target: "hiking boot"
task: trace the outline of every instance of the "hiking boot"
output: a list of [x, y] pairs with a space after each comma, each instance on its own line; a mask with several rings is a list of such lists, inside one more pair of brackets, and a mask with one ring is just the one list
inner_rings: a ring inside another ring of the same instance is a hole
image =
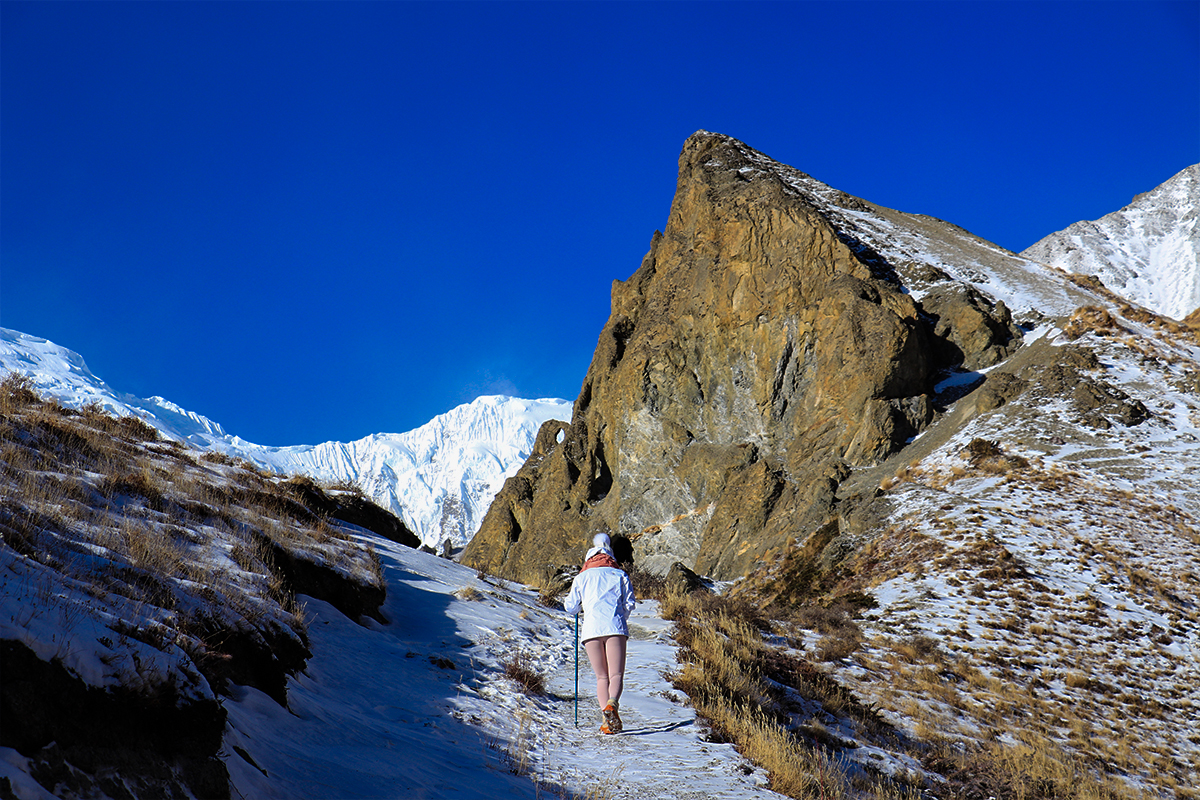
[[603, 713], [605, 721], [601, 727], [601, 732], [607, 734], [613, 734], [620, 733], [623, 729], [622, 721], [619, 715], [618, 702], [614, 700], [610, 700], [603, 709]]

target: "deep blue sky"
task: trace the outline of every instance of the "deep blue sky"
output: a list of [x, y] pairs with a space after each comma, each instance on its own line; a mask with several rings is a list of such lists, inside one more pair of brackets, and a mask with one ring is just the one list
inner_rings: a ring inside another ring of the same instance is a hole
[[113, 388], [141, 396], [162, 395], [261, 445], [301, 444], [407, 430], [483, 393], [575, 398], [607, 314], [611, 280], [628, 278], [667, 217], [681, 144], [697, 128], [727, 133], [840, 189], [884, 205], [945, 218], [1014, 251], [1080, 219], [1097, 219], [1200, 159], [1200, 3], [1131, 2], [647, 3], [1, 3], [0, 13], [0, 324], [74, 348]]

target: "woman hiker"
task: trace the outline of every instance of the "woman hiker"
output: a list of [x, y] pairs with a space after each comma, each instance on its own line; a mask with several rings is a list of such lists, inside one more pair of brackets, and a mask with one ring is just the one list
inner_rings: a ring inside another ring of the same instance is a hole
[[564, 604], [567, 614], [577, 614], [583, 609], [584, 616], [580, 634], [597, 681], [597, 696], [604, 718], [600, 733], [615, 734], [622, 730], [619, 708], [625, 664], [628, 634], [628, 618], [634, 609], [636, 602], [629, 577], [618, 565], [613, 553], [610, 537], [603, 532], [593, 536], [593, 547], [587, 552], [581, 572], [576, 576]]

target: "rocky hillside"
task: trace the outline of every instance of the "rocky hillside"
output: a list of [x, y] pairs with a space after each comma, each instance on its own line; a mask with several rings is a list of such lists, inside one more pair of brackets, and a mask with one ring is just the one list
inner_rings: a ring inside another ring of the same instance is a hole
[[[1182, 323], [1130, 303], [1092, 276], [1071, 273], [1003, 250], [941, 220], [886, 209], [841, 193], [726, 136], [701, 131], [684, 143], [671, 217], [633, 277], [613, 284], [612, 309], [569, 425], [544, 426], [530, 459], [498, 496], [464, 561], [530, 581], [577, 561], [590, 531], [603, 527], [629, 539], [636, 564], [661, 572], [676, 563], [733, 583], [728, 593], [806, 630], [798, 646], [825, 663], [825, 671], [925, 748], [924, 766], [970, 789], [962, 797], [1045, 796], [1045, 775], [1092, 796], [1197, 797], [1191, 778], [1200, 772], [1200, 744], [1191, 721], [1200, 705], [1200, 555], [1200, 327], [1194, 313]], [[1000, 751], [1035, 794], [1024, 795], [977, 755]], [[871, 753], [850, 747], [849, 759], [870, 761]]]
[[[0, 552], [0, 746], [22, 754], [35, 781], [60, 797], [230, 797], [229, 779], [220, 753], [227, 720], [222, 699], [251, 686], [286, 708], [288, 678], [303, 670], [312, 653], [300, 594], [325, 599], [353, 619], [376, 614], [386, 595], [377, 557], [352, 532], [362, 527], [414, 547], [419, 543], [395, 518], [353, 491], [329, 491], [304, 478], [286, 480], [220, 454], [200, 452], [161, 437], [156, 429], [132, 416], [114, 417], [93, 404], [77, 411], [37, 396], [28, 377], [11, 373], [0, 384]], [[3, 779], [0, 795], [12, 797], [8, 779]]]
[[1094, 276], [1118, 294], [1159, 314], [1179, 320], [1200, 308], [1200, 174], [1200, 165], [1193, 165], [1183, 170], [1155, 189], [1135, 197], [1129, 205], [1094, 221], [1080, 221], [1059, 232], [1050, 234], [1022, 252], [1023, 256], [1053, 265], [1069, 272]]
[[855, 470], [875, 465], [921, 433], [962, 393], [956, 372], [989, 368], [1011, 355], [1043, 314], [1060, 314], [1096, 298], [1055, 271], [1006, 252], [945, 222], [883, 209], [833, 189], [726, 136], [701, 131], [684, 144], [669, 221], [632, 277], [613, 284], [611, 312], [568, 425], [559, 445], [548, 431], [521, 473], [507, 484], [465, 555], [466, 561], [529, 580], [552, 564], [570, 563], [589, 530], [601, 527], [630, 535], [639, 562], [662, 571], [676, 560], [719, 579], [741, 577], [771, 548], [820, 528], [838, 516], [837, 489]]

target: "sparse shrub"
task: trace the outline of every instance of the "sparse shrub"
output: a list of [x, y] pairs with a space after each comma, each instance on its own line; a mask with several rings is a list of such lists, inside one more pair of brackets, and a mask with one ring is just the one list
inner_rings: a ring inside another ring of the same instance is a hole
[[678, 621], [685, 618], [691, 607], [689, 595], [685, 595], [670, 593], [663, 597], [660, 606], [660, 614], [665, 620]]
[[940, 651], [938, 642], [931, 637], [923, 635], [916, 635], [897, 641], [890, 641], [889, 644], [894, 651], [907, 661], [911, 663], [928, 662], [937, 662], [943, 659], [943, 655]]
[[165, 510], [165, 498], [162, 487], [149, 470], [108, 475], [101, 479], [98, 489], [107, 499], [114, 500], [123, 496], [143, 499], [147, 507], [160, 511]]
[[455, 591], [454, 595], [460, 599], [466, 601], [475, 601], [482, 600], [484, 596], [482, 592], [473, 584], [469, 584], [462, 587]]
[[1085, 689], [1090, 688], [1092, 681], [1087, 675], [1079, 672], [1070, 672], [1064, 678], [1064, 682], [1068, 687]]
[[983, 460], [1000, 456], [1003, 452], [996, 441], [980, 438], [974, 438], [968, 445], [965, 451], [969, 461], [973, 466], [977, 466]]
[[[1100, 335], [1114, 336], [1120, 333], [1128, 333], [1129, 329], [1117, 322], [1109, 311], [1095, 306], [1081, 306], [1075, 310], [1063, 330], [1064, 334], [1071, 339], [1076, 339], [1089, 332], [1094, 332]], [[1093, 289], [1087, 282], [1094, 277], [1072, 274], [1070, 280]]]
[[158, 430], [140, 418], [132, 415], [118, 417], [118, 426], [121, 431], [134, 440], [144, 442], [157, 442], [161, 438]]
[[10, 372], [0, 383], [0, 413], [11, 414], [38, 403], [39, 398], [33, 389], [33, 380], [28, 376], [15, 372]]
[[545, 691], [545, 678], [535, 667], [532, 658], [528, 652], [522, 649], [517, 649], [503, 665], [506, 676], [520, 685], [525, 693], [533, 695], [543, 695]]
[[549, 607], [556, 607], [560, 605], [561, 598], [567, 593], [571, 584], [570, 574], [558, 569], [548, 568], [542, 573], [538, 584], [534, 587], [538, 592], [538, 600], [541, 605]]
[[639, 567], [634, 567], [629, 573], [634, 594], [638, 600], [652, 600], [663, 601], [667, 592], [667, 585], [665, 576], [649, 572]]
[[230, 553], [231, 559], [243, 570], [249, 572], [254, 572], [257, 565], [251, 550], [239, 542], [233, 546]]
[[828, 662], [843, 660], [853, 654], [860, 647], [862, 640], [862, 635], [855, 629], [846, 629], [822, 637], [817, 646], [817, 656], [820, 660]]
[[351, 495], [358, 498], [367, 499], [366, 495], [362, 488], [357, 484], [347, 479], [342, 479], [329, 485], [327, 488], [332, 491]]
[[370, 562], [370, 568], [372, 576], [375, 580], [376, 584], [381, 586], [385, 585], [385, 579], [382, 560], [378, 552], [373, 545], [367, 545], [367, 551]]
[[836, 603], [826, 606], [811, 601], [797, 606], [786, 617], [787, 621], [802, 628], [813, 630], [826, 635], [850, 629], [857, 631], [859, 626], [853, 621], [853, 607], [845, 603]]

